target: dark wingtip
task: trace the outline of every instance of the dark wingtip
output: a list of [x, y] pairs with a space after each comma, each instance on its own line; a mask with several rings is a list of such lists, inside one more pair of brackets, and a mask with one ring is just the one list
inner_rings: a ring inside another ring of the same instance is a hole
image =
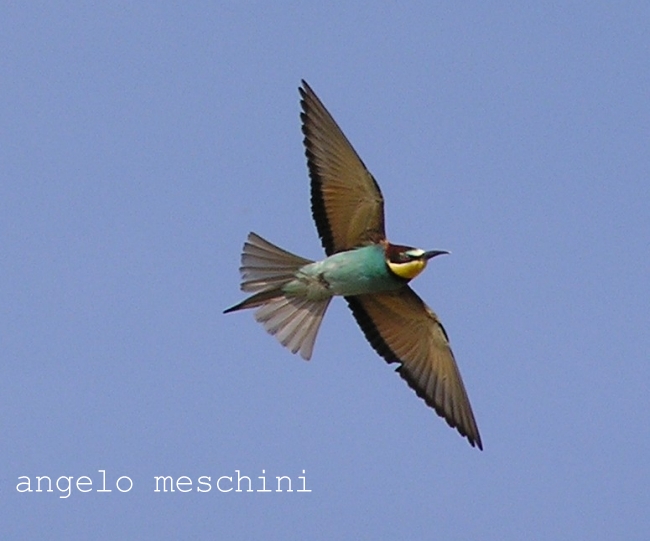
[[468, 434], [462, 433], [458, 426], [455, 427], [458, 432], [462, 436], [467, 439], [471, 446], [476, 448], [481, 451], [483, 451], [483, 446], [480, 435], [476, 433], [475, 437], [473, 437]]
[[307, 82], [303, 79], [301, 79], [301, 86], [298, 87], [299, 93], [302, 101], [303, 103], [306, 98], [308, 93], [313, 94], [313, 91]]
[[299, 89], [301, 100], [301, 106], [302, 110], [300, 114], [301, 124], [301, 130], [304, 136], [303, 141], [311, 185], [311, 204], [312, 216], [315, 222], [322, 245], [327, 255], [331, 255], [334, 250], [334, 242], [321, 189], [321, 182], [320, 173], [316, 164], [312, 145], [313, 127], [313, 118], [309, 118], [320, 105], [324, 111], [324, 107], [304, 78]]

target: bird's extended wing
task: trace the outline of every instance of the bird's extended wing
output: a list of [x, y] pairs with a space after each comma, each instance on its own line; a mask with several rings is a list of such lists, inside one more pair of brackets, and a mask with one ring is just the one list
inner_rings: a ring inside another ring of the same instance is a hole
[[412, 289], [407, 286], [397, 291], [348, 297], [346, 299], [357, 321], [371, 345], [388, 363], [397, 362], [401, 363], [397, 370], [400, 375], [419, 396], [453, 427], [469, 440], [470, 445], [482, 448], [482, 443], [467, 394], [445, 332], [437, 317]]
[[302, 81], [300, 90], [302, 111], [301, 116], [306, 152], [311, 180], [311, 197], [312, 213], [325, 251], [329, 255], [373, 242], [378, 242], [385, 238], [384, 225], [383, 199], [379, 186], [328, 111], [306, 82]]

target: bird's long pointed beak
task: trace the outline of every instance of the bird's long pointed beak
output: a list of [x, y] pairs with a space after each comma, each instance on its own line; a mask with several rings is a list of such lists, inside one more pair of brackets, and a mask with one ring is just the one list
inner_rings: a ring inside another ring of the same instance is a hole
[[422, 256], [423, 259], [428, 260], [439, 255], [446, 255], [451, 253], [449, 251], [441, 250], [433, 250], [431, 251], [426, 251]]

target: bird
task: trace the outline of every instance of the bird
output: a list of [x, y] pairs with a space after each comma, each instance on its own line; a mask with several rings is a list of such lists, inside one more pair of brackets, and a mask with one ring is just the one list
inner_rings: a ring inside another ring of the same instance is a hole
[[374, 349], [387, 363], [398, 363], [396, 370], [418, 396], [474, 447], [484, 449], [466, 390], [449, 343], [448, 335], [437, 316], [410, 286], [409, 282], [421, 273], [432, 258], [449, 252], [442, 250], [428, 250], [392, 243], [387, 240], [384, 221], [384, 201], [379, 185], [332, 116], [309, 85], [303, 79], [299, 88], [302, 130], [310, 180], [311, 210], [326, 257], [318, 262], [302, 258], [275, 245], [253, 232], [249, 233], [241, 254], [241, 291], [252, 294], [241, 302], [227, 309], [224, 314], [255, 307], [255, 319], [284, 346], [306, 360], [311, 358], [319, 328], [331, 300], [338, 295], [344, 297], [365, 337]]

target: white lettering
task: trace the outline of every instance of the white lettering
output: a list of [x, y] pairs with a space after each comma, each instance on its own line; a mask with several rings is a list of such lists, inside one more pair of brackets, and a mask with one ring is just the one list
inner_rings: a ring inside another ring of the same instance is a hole
[[[177, 489], [181, 492], [188, 492], [192, 491], [192, 481], [189, 477], [185, 476], [182, 476], [177, 479], [176, 484]], [[186, 486], [188, 485], [191, 487], [183, 491], [183, 488], [180, 486]]]
[[[259, 480], [260, 478], [262, 481], [262, 486], [263, 486], [262, 490], [258, 490], [257, 492], [272, 492], [272, 490], [267, 490], [266, 487], [266, 482], [265, 476], [259, 476]], [[265, 470], [263, 468], [262, 473], [265, 474]]]
[[[66, 499], [70, 496], [71, 492], [71, 486], [73, 477], [72, 476], [68, 477], [64, 476], [62, 476], [57, 479], [56, 484], [57, 489], [61, 492], [67, 492], [67, 495], [62, 495], [58, 497], [65, 499]], [[59, 483], [62, 479], [67, 481], [67, 485], [65, 488], [59, 487]]]
[[[119, 491], [123, 493], [128, 492], [133, 488], [133, 481], [127, 476], [122, 476], [118, 478], [116, 482], [116, 486]], [[129, 483], [129, 487], [126, 489], [122, 489], [120, 486], [120, 482], [122, 479], [126, 479]]]
[[253, 492], [253, 490], [251, 487], [252, 482], [249, 476], [241, 476], [240, 474], [240, 470], [235, 470], [238, 475], [237, 486], [238, 487], [236, 491], [237, 492], [242, 492], [240, 485], [242, 479], [247, 479], [248, 481], [248, 488], [247, 492]]
[[228, 479], [232, 484], [232, 477], [226, 476], [221, 476], [217, 481], [217, 487], [220, 492], [229, 492], [233, 490], [232, 486], [228, 489], [226, 490], [221, 488], [220, 483], [222, 479]]
[[298, 478], [303, 480], [303, 489], [300, 489], [296, 491], [298, 492], [312, 492], [312, 490], [311, 489], [307, 490], [306, 487], [306, 481], [305, 474], [305, 470], [302, 470], [303, 476], [299, 476]]
[[167, 492], [167, 488], [166, 484], [168, 479], [170, 483], [170, 491], [174, 493], [174, 487], [173, 478], [170, 476], [156, 476], [158, 477], [154, 477], [154, 478], [156, 482], [156, 487], [154, 491], [155, 492], [160, 492], [159, 485], [159, 480], [163, 478], [163, 492]]
[[291, 487], [291, 479], [287, 476], [278, 476], [276, 478], [278, 482], [278, 487], [276, 492], [283, 492], [281, 488], [281, 483], [282, 479], [286, 479], [288, 482], [288, 487], [287, 492], [293, 492], [292, 488]]
[[[32, 492], [31, 485], [31, 481], [29, 477], [27, 476], [21, 476], [17, 479], [26, 479], [26, 481], [19, 482], [16, 487], [17, 492]], [[26, 483], [26, 488], [22, 489], [20, 487], [21, 485], [25, 485]]]
[[[77, 489], [81, 492], [88, 492], [92, 491], [92, 481], [89, 477], [85, 476], [82, 476], [77, 479], [76, 485]], [[84, 490], [81, 486], [86, 486], [87, 484], [90, 488]], [[88, 481], [83, 481], [83, 480], [87, 480]]]
[[[206, 476], [200, 476], [198, 480], [199, 485], [204, 485], [208, 488], [203, 490], [202, 491], [201, 486], [197, 487], [197, 492], [209, 492], [212, 488], [210, 484], [211, 478], [212, 477]], [[203, 481], [203, 479], [207, 479], [207, 481]]]
[[109, 489], [108, 491], [106, 488], [106, 471], [104, 470], [98, 470], [101, 474], [102, 472], [102, 489], [97, 491], [100, 492], [111, 492], [113, 491]]

